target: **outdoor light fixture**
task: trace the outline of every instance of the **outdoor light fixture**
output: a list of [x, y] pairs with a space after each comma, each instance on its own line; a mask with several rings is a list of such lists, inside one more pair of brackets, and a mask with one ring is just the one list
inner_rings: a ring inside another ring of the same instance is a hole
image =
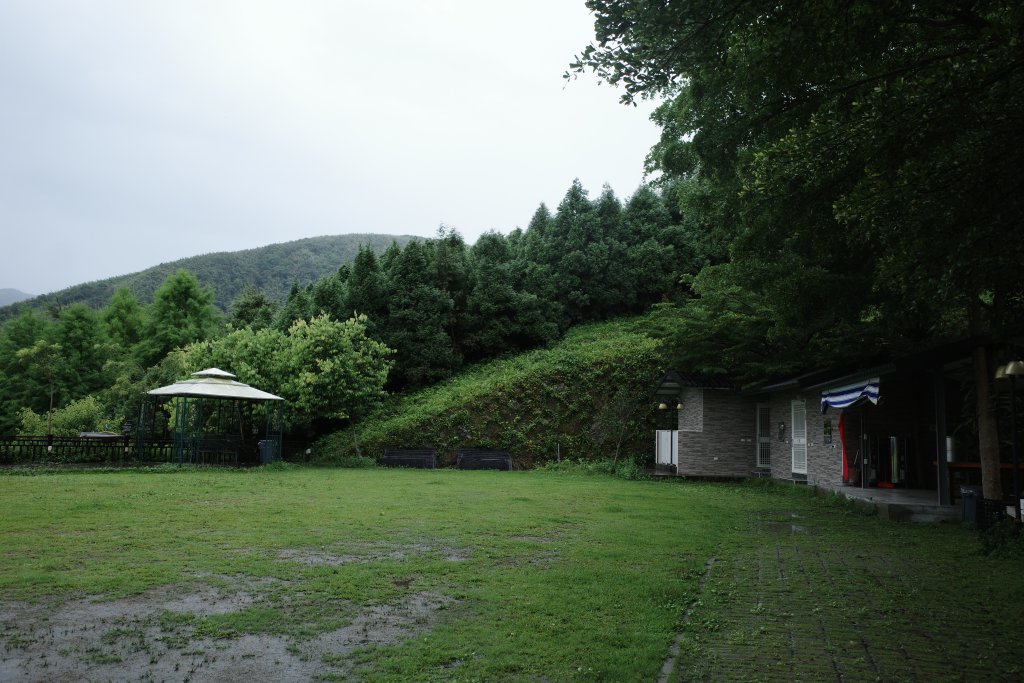
[[129, 451], [129, 447], [133, 425], [130, 421], [125, 421], [122, 427], [122, 432], [124, 445], [123, 452], [127, 455]]
[[661, 410], [666, 410], [668, 409], [668, 405], [665, 403], [663, 402], [659, 404], [658, 409]]
[[785, 437], [785, 422], [779, 422], [778, 427], [778, 441], [784, 441]]
[[1024, 376], [1024, 360], [1016, 360], [1008, 363], [1002, 368], [1004, 372], [1005, 376], [1011, 377], [1020, 376]]

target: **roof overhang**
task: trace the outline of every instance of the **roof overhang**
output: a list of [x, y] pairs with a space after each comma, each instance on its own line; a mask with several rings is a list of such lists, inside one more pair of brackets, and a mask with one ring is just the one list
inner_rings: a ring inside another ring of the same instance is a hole
[[668, 370], [659, 381], [653, 392], [653, 396], [664, 397], [680, 396], [684, 388], [725, 389], [736, 389], [735, 385], [725, 379], [703, 375], [684, 374], [674, 370]]
[[146, 392], [152, 396], [209, 398], [242, 400], [247, 401], [284, 401], [282, 397], [257, 389], [235, 380], [235, 376], [217, 368], [212, 368], [192, 374], [192, 379], [184, 380]]

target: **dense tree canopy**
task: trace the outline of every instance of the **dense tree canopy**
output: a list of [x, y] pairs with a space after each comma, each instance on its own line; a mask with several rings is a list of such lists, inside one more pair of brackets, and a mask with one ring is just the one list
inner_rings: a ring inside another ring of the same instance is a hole
[[144, 327], [144, 321], [142, 308], [134, 295], [126, 287], [116, 290], [107, 306], [103, 311], [101, 316], [109, 339], [119, 349], [123, 351], [129, 350], [141, 340]]
[[28, 367], [18, 355], [19, 351], [31, 348], [38, 342], [46, 339], [46, 322], [32, 311], [24, 308], [20, 314], [5, 323], [0, 330], [0, 431], [11, 434], [18, 423], [18, 411], [25, 407], [31, 407], [42, 410], [47, 410], [49, 391], [45, 381], [40, 381], [41, 374]]
[[666, 99], [655, 115], [664, 135], [650, 155], [650, 166], [688, 185], [687, 208], [705, 211], [704, 230], [715, 240], [724, 234], [732, 254], [734, 283], [766, 293], [774, 317], [787, 315], [807, 332], [794, 342], [827, 348], [829, 331], [874, 322], [893, 336], [915, 339], [964, 329], [970, 306], [985, 306], [992, 321], [1012, 320], [1020, 311], [1023, 283], [1015, 271], [1024, 254], [1018, 235], [1024, 208], [1024, 178], [1019, 171], [1024, 139], [1024, 16], [1015, 2], [832, 2], [806, 3], [693, 1], [669, 4], [639, 0], [590, 0], [596, 19], [597, 43], [583, 51], [575, 69], [590, 69], [625, 88], [624, 98], [653, 97]]
[[185, 270], [179, 270], [168, 278], [155, 293], [153, 302], [148, 310], [144, 330], [144, 336], [138, 347], [141, 361], [146, 365], [154, 363], [171, 350], [195, 341], [206, 339], [215, 333], [217, 324], [217, 314], [213, 304], [214, 296], [212, 290], [201, 286], [195, 276]]
[[270, 326], [276, 317], [279, 305], [249, 282], [243, 289], [241, 294], [230, 304], [230, 324], [237, 329], [249, 327], [257, 329], [261, 329]]
[[[596, 43], [583, 50], [573, 70], [590, 70], [625, 88], [624, 101], [646, 96], [665, 100], [653, 116], [663, 133], [648, 162], [674, 185], [685, 213], [694, 218], [710, 255], [727, 245], [729, 262], [712, 263], [696, 278], [679, 349], [690, 367], [722, 372], [722, 349], [746, 378], [836, 357], [838, 351], [917, 345], [946, 336], [1007, 337], [1018, 331], [1024, 309], [1023, 244], [1019, 238], [1024, 214], [1024, 13], [1019, 4], [1005, 0], [804, 2], [695, 0], [673, 3], [644, 0], [588, 0], [595, 17]], [[997, 445], [989, 389], [992, 366], [985, 343], [976, 346], [974, 382], [986, 497], [998, 495]]]
[[[158, 289], [152, 304], [142, 305], [128, 289], [118, 290], [98, 314], [80, 304], [52, 310], [49, 316], [25, 312], [0, 329], [0, 369], [10, 368], [10, 375], [1, 376], [3, 432], [39, 426], [52, 386], [61, 425], [79, 424], [93, 414], [97, 423], [119, 425], [136, 414], [145, 391], [180, 379], [195, 370], [215, 366], [229, 370], [245, 381], [289, 398], [289, 424], [303, 431], [325, 421], [355, 417], [373, 403], [383, 381], [392, 392], [416, 388], [450, 377], [466, 364], [549, 344], [573, 324], [639, 312], [680, 292], [679, 280], [698, 261], [673, 195], [642, 187], [623, 204], [608, 186], [593, 200], [579, 181], [573, 181], [554, 214], [541, 204], [525, 230], [486, 233], [471, 247], [456, 231], [442, 227], [434, 239], [392, 244], [379, 258], [372, 245], [358, 249], [353, 262], [305, 285], [296, 280], [280, 302], [249, 282], [230, 306], [229, 318], [221, 320], [213, 305], [215, 294], [185, 270], [172, 273]], [[37, 366], [18, 361], [17, 353], [38, 344], [67, 350], [54, 362], [52, 379]]]
[[62, 349], [61, 385], [66, 389], [69, 397], [81, 397], [97, 391], [106, 385], [107, 379], [103, 374], [104, 366], [109, 355], [109, 348], [98, 316], [93, 310], [83, 304], [74, 304], [59, 314], [56, 336], [57, 343]]

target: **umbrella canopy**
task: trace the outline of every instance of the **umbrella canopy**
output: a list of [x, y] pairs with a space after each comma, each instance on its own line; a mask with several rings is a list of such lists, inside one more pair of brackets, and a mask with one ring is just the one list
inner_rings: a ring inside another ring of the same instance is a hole
[[236, 381], [235, 375], [216, 368], [211, 368], [191, 374], [192, 378], [149, 391], [148, 394], [154, 396], [181, 396], [207, 398], [234, 399], [252, 401], [283, 401], [283, 398], [254, 388], [246, 384]]

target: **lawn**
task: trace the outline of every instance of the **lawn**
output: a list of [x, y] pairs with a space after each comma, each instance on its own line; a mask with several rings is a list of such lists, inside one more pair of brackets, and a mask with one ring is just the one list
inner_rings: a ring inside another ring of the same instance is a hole
[[775, 485], [629, 481], [564, 473], [296, 469], [0, 475], [0, 680], [237, 680], [492, 681], [887, 680], [1022, 680], [1020, 637], [1024, 630], [1024, 570], [1019, 554], [982, 555], [976, 535], [955, 527], [891, 523], [803, 489]]

